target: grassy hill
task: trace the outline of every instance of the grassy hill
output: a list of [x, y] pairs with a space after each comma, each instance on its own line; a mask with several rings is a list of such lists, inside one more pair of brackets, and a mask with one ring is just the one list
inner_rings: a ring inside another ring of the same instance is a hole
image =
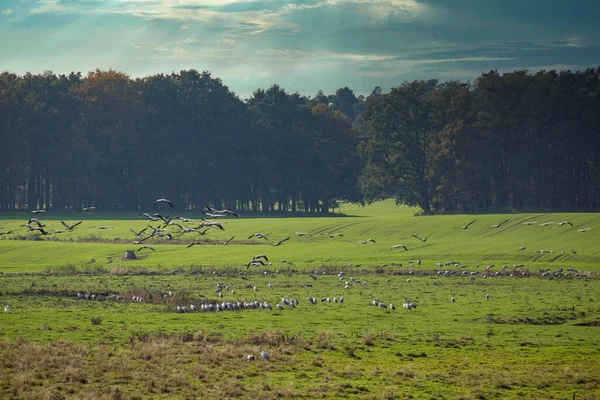
[[[453, 260], [472, 269], [476, 264], [497, 266], [521, 264], [533, 270], [562, 267], [596, 271], [600, 270], [600, 214], [592, 213], [459, 215], [415, 217], [416, 209], [396, 206], [389, 200], [364, 207], [346, 204], [340, 208], [345, 217], [298, 217], [294, 218], [260, 217], [219, 219], [225, 230], [211, 228], [205, 236], [189, 233], [171, 240], [152, 238], [143, 243], [153, 247], [156, 251], [142, 250], [139, 254], [145, 258], [132, 262], [119, 260], [126, 250], [135, 250], [141, 247], [132, 243], [136, 238], [131, 231], [158, 225], [133, 214], [97, 213], [90, 216], [79, 213], [45, 214], [40, 217], [47, 230], [63, 229], [60, 219], [73, 223], [82, 218], [83, 222], [71, 232], [43, 235], [20, 226], [27, 222], [28, 215], [0, 220], [3, 231], [14, 230], [13, 235], [0, 235], [0, 271], [35, 271], [64, 266], [86, 266], [93, 260], [96, 266], [125, 267], [157, 267], [174, 268], [194, 266], [240, 267], [259, 253], [268, 254], [275, 269], [284, 265], [281, 260], [293, 263], [295, 268], [316, 268], [323, 264], [339, 266], [360, 264], [362, 268], [393, 263], [407, 265], [410, 260], [422, 260], [421, 269], [435, 269], [437, 264]], [[269, 240], [249, 237], [256, 232], [264, 233]], [[202, 245], [186, 248], [192, 241], [205, 239]], [[281, 246], [273, 247], [273, 243], [287, 237], [291, 238]], [[226, 247], [218, 243], [236, 236]], [[175, 233], [180, 229], [172, 225], [167, 231]], [[429, 238], [424, 243], [412, 235]], [[404, 245], [408, 250], [391, 247], [399, 244]], [[202, 216], [198, 213], [185, 216], [192, 218]], [[362, 245], [359, 240], [376, 240]], [[344, 235], [330, 238], [327, 233]], [[297, 231], [310, 234], [298, 237]], [[572, 224], [556, 225], [566, 220]], [[467, 229], [459, 229], [472, 221]], [[505, 222], [496, 228], [491, 226]]]

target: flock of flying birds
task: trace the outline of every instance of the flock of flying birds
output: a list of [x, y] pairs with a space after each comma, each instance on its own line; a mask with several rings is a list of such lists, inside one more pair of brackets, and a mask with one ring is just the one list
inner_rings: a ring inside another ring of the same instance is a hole
[[[159, 222], [157, 226], [150, 225], [138, 231], [130, 228], [130, 231], [138, 238], [131, 243], [140, 245], [136, 252], [147, 250], [154, 251], [153, 247], [143, 243], [152, 238], [171, 240], [190, 233], [203, 237], [213, 228], [225, 231], [224, 226], [219, 221], [178, 217], [171, 218], [156, 212], [154, 213], [145, 213], [138, 215], [152, 222]], [[31, 232], [38, 232], [42, 235], [67, 233], [74, 231], [84, 220], [70, 223], [61, 220], [62, 229], [50, 229], [36, 217], [47, 210], [40, 209], [29, 212], [35, 215], [28, 220], [27, 224], [21, 225]], [[239, 217], [237, 213], [228, 209], [217, 209], [207, 205], [202, 213], [211, 219], [230, 216]], [[565, 225], [574, 226], [569, 220], [559, 222], [548, 222], [540, 223], [539, 226], [545, 227], [554, 225], [554, 228]], [[247, 263], [245, 267], [265, 265], [266, 257], [257, 257]], [[170, 209], [174, 208], [173, 202], [165, 198], [157, 198], [152, 205], [155, 207], [160, 204], [168, 205]], [[262, 239], [269, 242], [268, 234], [257, 232], [247, 237], [247, 239]], [[186, 247], [189, 248], [193, 246], [212, 242], [206, 238], [190, 242]], [[292, 237], [289, 236], [271, 243], [274, 248], [286, 243]], [[421, 236], [414, 234], [411, 236], [424, 243], [435, 233], [433, 232], [426, 236]], [[388, 251], [390, 252], [397, 249], [410, 250], [405, 244], [395, 244]], [[476, 218], [468, 223], [454, 228], [466, 230], [475, 223]], [[343, 237], [343, 233], [335, 232], [325, 232], [329, 238]], [[235, 235], [225, 240], [220, 240], [216, 242], [226, 246], [232, 242]], [[373, 238], [364, 239], [357, 242], [364, 245], [377, 242]], [[491, 228], [498, 228], [508, 223], [510, 218], [496, 224], [491, 225]], [[97, 209], [93, 206], [81, 208], [81, 212], [91, 212]], [[7, 231], [0, 231], [0, 235], [15, 234], [15, 229]], [[308, 232], [296, 232], [296, 236], [314, 236]], [[535, 225], [535, 221], [525, 221], [521, 225]], [[97, 229], [110, 229], [110, 226], [99, 225]], [[593, 228], [582, 228], [577, 232], [586, 232]], [[546, 250], [540, 250], [537, 252], [551, 252]], [[523, 250], [527, 248], [523, 246], [518, 250]], [[575, 254], [575, 250], [570, 251]]]

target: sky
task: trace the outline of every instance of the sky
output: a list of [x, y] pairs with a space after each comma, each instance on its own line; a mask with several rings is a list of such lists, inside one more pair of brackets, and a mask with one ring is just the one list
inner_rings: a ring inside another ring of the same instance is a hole
[[600, 66], [600, 1], [594, 0], [218, 0], [0, 0], [0, 71], [67, 74], [73, 71], [85, 74], [96, 69], [121, 71], [134, 78], [191, 69], [210, 72], [243, 99], [250, 97], [255, 90], [277, 84], [292, 94], [315, 95], [319, 89], [329, 95], [345, 85], [358, 94], [368, 95], [376, 85], [386, 90], [415, 79], [428, 79], [472, 81], [483, 73], [492, 70], [503, 72], [525, 69], [534, 72], [541, 70], [582, 70]]

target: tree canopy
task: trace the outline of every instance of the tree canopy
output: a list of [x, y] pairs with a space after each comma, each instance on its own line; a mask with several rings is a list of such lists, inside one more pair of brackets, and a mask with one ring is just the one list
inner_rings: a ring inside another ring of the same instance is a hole
[[600, 67], [583, 71], [485, 72], [472, 83], [423, 80], [403, 83], [386, 93], [378, 86], [366, 97], [345, 86], [331, 95], [320, 91], [312, 97], [289, 92], [277, 85], [257, 90], [244, 101], [210, 73], [188, 70], [133, 79], [125, 73], [111, 70], [64, 75], [0, 73], [0, 210], [13, 210], [41, 208], [68, 210], [92, 205], [109, 210], [145, 208], [154, 198], [168, 197], [190, 211], [209, 204], [250, 211], [328, 212], [339, 200], [363, 203], [394, 196], [398, 203], [420, 206], [424, 212], [478, 212], [491, 209], [599, 210], [600, 206]]

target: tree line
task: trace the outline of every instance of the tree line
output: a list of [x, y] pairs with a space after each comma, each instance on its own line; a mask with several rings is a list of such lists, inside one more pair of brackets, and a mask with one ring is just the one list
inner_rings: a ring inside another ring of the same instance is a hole
[[580, 72], [556, 71], [498, 73], [494, 70], [483, 74], [472, 83], [427, 81], [405, 82], [385, 93], [377, 86], [369, 96], [357, 96], [347, 87], [338, 89], [335, 94], [307, 96], [287, 92], [278, 85], [256, 90], [249, 99], [243, 100], [208, 72], [189, 70], [134, 79], [114, 70], [56, 75], [52, 73], [16, 75], [8, 72], [0, 73], [0, 210], [54, 209], [67, 210], [93, 205], [103, 210], [135, 210], [147, 208], [157, 197], [168, 197], [182, 209], [201, 210], [206, 204], [248, 211], [328, 212], [339, 201], [364, 203], [394, 196], [399, 203], [421, 206], [424, 212], [479, 212], [492, 209], [600, 209], [600, 68]]

